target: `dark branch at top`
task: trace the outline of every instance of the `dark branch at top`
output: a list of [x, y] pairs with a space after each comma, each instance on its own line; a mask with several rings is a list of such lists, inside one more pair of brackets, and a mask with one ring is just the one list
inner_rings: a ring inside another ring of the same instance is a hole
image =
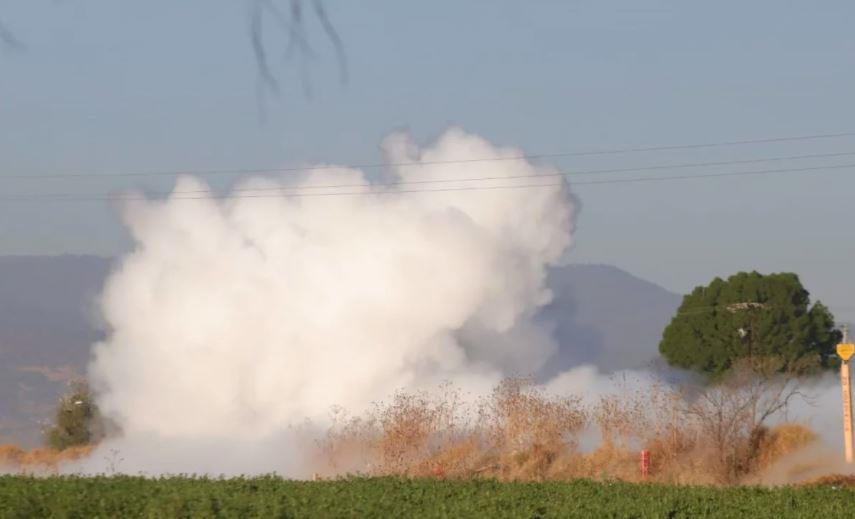
[[[283, 53], [285, 58], [292, 58], [295, 54], [299, 60], [306, 96], [311, 95], [308, 79], [308, 61], [317, 57], [309, 42], [306, 31], [306, 18], [304, 14], [304, 3], [308, 0], [289, 0], [289, 7], [287, 11], [280, 8], [276, 0], [250, 0], [250, 39], [257, 67], [260, 84], [263, 88], [275, 94], [280, 93], [280, 85], [271, 63], [268, 39], [266, 29], [272, 25], [278, 31], [278, 35], [287, 38], [287, 43]], [[342, 83], [346, 83], [348, 78], [347, 61], [342, 40], [329, 18], [322, 0], [311, 0], [312, 12], [317, 19], [335, 51]]]

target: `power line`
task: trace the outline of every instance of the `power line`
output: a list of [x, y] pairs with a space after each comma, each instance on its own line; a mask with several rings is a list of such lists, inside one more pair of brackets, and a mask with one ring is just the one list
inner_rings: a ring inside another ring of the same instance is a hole
[[[395, 187], [403, 185], [420, 185], [499, 180], [509, 180], [529, 178], [559, 178], [563, 177], [636, 172], [736, 165], [753, 164], [769, 162], [853, 156], [855, 152], [835, 152], [831, 153], [780, 156], [752, 159], [653, 165], [640, 167], [586, 170], [540, 174], [536, 173], [519, 175], [432, 179], [416, 180], [404, 180], [397, 182], [386, 182], [372, 183], [371, 187]], [[282, 192], [300, 190], [334, 189], [349, 188], [363, 188], [365, 183], [350, 183], [348, 184], [319, 184], [296, 186], [259, 187], [251, 188], [233, 188], [230, 192], [258, 192], [273, 191]], [[151, 196], [164, 196], [177, 193], [186, 194], [198, 193], [202, 194], [209, 193], [207, 189], [148, 192]]]
[[[734, 165], [805, 159], [842, 157], [855, 155], [855, 152], [837, 152], [829, 153], [772, 157], [740, 160], [654, 165], [642, 167], [572, 171], [542, 174], [530, 174], [503, 176], [435, 179], [413, 180], [405, 180], [397, 182], [388, 182], [372, 183], [371, 187], [394, 187], [402, 185], [416, 185], [449, 183], [534, 178], [552, 178], [604, 174], [616, 174], [634, 172]], [[332, 184], [246, 188], [233, 188], [230, 192], [255, 192], [278, 191], [309, 190], [343, 188], [363, 188], [365, 184], [352, 184]], [[208, 190], [179, 190], [168, 192], [157, 192], [152, 194], [168, 195], [178, 193], [208, 193]], [[578, 181], [573, 184], [578, 185]]]
[[391, 163], [375, 163], [331, 165], [320, 165], [300, 167], [240, 169], [148, 171], [128, 172], [100, 173], [75, 172], [61, 173], [0, 175], [0, 180], [5, 179], [103, 178], [194, 175], [230, 175], [303, 172], [308, 171], [347, 169], [374, 169], [388, 167], [415, 167], [450, 164], [463, 164], [483, 162], [548, 159], [577, 156], [595, 156], [660, 151], [670, 151], [746, 145], [829, 139], [855, 136], [855, 132], [838, 133], [769, 138], [676, 145], [667, 145], [644, 147], [636, 147], [582, 151], [573, 151], [550, 153], [525, 154], [503, 157], [488, 157], [465, 159], [422, 161]]
[[[786, 173], [805, 173], [855, 168], [855, 163], [841, 165], [772, 169], [749, 171], [651, 177], [641, 177], [626, 179], [614, 179], [574, 182], [570, 184], [563, 182], [482, 186], [463, 186], [445, 188], [374, 191], [365, 190], [346, 192], [318, 193], [273, 193], [225, 195], [183, 196], [172, 196], [169, 200], [198, 200], [211, 199], [224, 200], [250, 198], [296, 198], [342, 196], [374, 196], [463, 191], [480, 191], [552, 187], [611, 184], [653, 182], [747, 176], [768, 175]], [[98, 201], [147, 200], [147, 196], [135, 195], [103, 195], [89, 196], [70, 193], [60, 193], [43, 195], [28, 195], [12, 197], [0, 197], [0, 201], [16, 202], [25, 201]], [[365, 185], [365, 189], [371, 189], [372, 185]], [[545, 174], [541, 177], [548, 178]]]
[[662, 181], [713, 178], [764, 175], [786, 173], [802, 173], [815, 172], [825, 170], [831, 171], [851, 168], [855, 168], [855, 163], [849, 164], [794, 168], [771, 169], [740, 172], [732, 172], [686, 175], [669, 176], [665, 177], [643, 177], [631, 179], [618, 179], [597, 181], [575, 182], [571, 186], [619, 183], [636, 183], [652, 181]]

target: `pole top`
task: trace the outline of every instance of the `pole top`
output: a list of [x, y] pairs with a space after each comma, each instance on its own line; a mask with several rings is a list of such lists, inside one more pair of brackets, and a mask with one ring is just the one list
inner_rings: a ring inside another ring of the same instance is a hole
[[837, 345], [836, 351], [838, 355], [842, 360], [845, 365], [855, 354], [855, 344], [849, 343], [848, 336], [848, 325], [845, 324], [841, 326], [843, 334], [843, 339], [841, 343]]

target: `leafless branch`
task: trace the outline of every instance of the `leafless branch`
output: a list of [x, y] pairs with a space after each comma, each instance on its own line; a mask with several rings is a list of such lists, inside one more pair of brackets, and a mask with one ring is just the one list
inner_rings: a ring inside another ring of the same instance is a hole
[[276, 93], [279, 91], [278, 82], [270, 70], [266, 48], [263, 41], [263, 15], [265, 0], [253, 0], [251, 5], [250, 18], [250, 31], [251, 41], [256, 60], [260, 81], [272, 91]]
[[316, 14], [327, 35], [334, 46], [339, 64], [341, 82], [346, 83], [349, 75], [346, 56], [342, 41], [334, 27], [330, 21], [323, 4], [321, 0], [314, 0], [313, 3]]
[[[260, 84], [264, 89], [278, 95], [280, 88], [280, 84], [273, 70], [269, 56], [265, 20], [269, 19], [287, 39], [284, 54], [285, 59], [297, 54], [305, 95], [311, 97], [308, 62], [317, 56], [309, 42], [306, 32], [304, 9], [304, 3], [310, 0], [290, 0], [287, 12], [280, 7], [276, 0], [250, 0], [250, 33], [251, 43], [257, 66]], [[322, 0], [312, 0], [312, 11], [323, 29], [324, 33], [333, 45], [338, 63], [342, 83], [346, 83], [348, 76], [347, 62], [342, 40], [330, 20]]]

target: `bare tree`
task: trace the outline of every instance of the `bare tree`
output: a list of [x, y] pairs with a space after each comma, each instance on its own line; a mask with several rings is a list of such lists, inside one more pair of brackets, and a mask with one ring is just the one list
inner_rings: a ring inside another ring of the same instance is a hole
[[303, 82], [304, 94], [311, 96], [311, 87], [308, 74], [308, 62], [315, 58], [316, 54], [309, 42], [306, 26], [305, 10], [308, 6], [334, 49], [339, 69], [339, 75], [343, 84], [348, 80], [347, 61], [342, 41], [328, 15], [322, 0], [288, 0], [288, 8], [284, 10], [276, 0], [249, 0], [250, 39], [256, 62], [261, 92], [280, 93], [280, 85], [271, 63], [267, 31], [268, 27], [275, 27], [280, 37], [285, 37], [287, 42], [283, 50], [283, 57], [287, 59], [297, 57]]
[[[250, 40], [257, 68], [261, 92], [280, 93], [280, 84], [270, 58], [271, 46], [268, 40], [268, 28], [276, 28], [279, 37], [284, 37], [287, 42], [283, 50], [283, 58], [289, 59], [294, 57], [298, 59], [305, 95], [311, 96], [311, 86], [308, 73], [308, 63], [317, 56], [309, 42], [307, 31], [307, 18], [313, 18], [318, 22], [322, 31], [332, 46], [336, 57], [341, 83], [347, 83], [349, 73], [344, 45], [327, 12], [323, 0], [283, 0], [288, 4], [284, 9], [277, 0], [247, 0], [249, 6]], [[0, 47], [16, 50], [22, 50], [24, 45], [0, 18]], [[311, 13], [309, 17], [305, 14], [307, 10]]]
[[694, 397], [686, 400], [684, 412], [686, 417], [694, 421], [698, 431], [712, 450], [723, 482], [731, 483], [750, 470], [767, 429], [767, 424], [774, 415], [786, 412], [788, 405], [796, 398], [809, 399], [799, 388], [798, 367], [782, 374], [784, 360], [777, 357], [744, 358], [736, 362], [728, 376], [714, 385], [700, 389]]

